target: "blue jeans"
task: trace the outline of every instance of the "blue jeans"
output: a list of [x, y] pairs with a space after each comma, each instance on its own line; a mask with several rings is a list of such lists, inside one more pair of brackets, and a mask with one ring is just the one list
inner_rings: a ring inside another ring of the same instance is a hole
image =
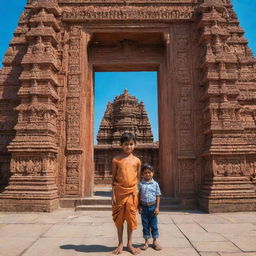
[[148, 206], [144, 206], [142, 205], [140, 206], [142, 210], [141, 216], [143, 228], [143, 235], [144, 239], [149, 239], [151, 236], [152, 234], [153, 239], [157, 238], [159, 237], [159, 233], [157, 223], [157, 217], [154, 213], [155, 209], [156, 209], [156, 205]]

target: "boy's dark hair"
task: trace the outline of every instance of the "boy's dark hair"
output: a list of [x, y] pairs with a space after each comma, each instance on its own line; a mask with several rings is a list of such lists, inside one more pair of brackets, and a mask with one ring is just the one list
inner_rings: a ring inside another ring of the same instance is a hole
[[128, 132], [124, 132], [126, 133], [123, 133], [120, 139], [120, 143], [122, 144], [127, 141], [134, 141], [135, 145], [136, 143], [136, 139], [133, 133]]
[[144, 166], [141, 167], [141, 174], [143, 174], [143, 172], [147, 169], [152, 170], [150, 171], [154, 172], [154, 170], [152, 166], [150, 164], [146, 163], [142, 165]]

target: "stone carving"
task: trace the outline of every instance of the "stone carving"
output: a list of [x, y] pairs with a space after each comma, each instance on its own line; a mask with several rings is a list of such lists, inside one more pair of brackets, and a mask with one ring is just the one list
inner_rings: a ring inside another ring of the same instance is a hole
[[26, 176], [40, 176], [51, 175], [55, 175], [56, 162], [55, 161], [54, 157], [45, 157], [47, 158], [40, 156], [19, 156], [21, 157], [16, 157], [12, 159], [11, 164], [11, 173], [15, 176], [21, 176], [19, 175]]
[[79, 193], [79, 168], [80, 156], [78, 155], [68, 155], [67, 160], [67, 165], [66, 184], [66, 194], [75, 194]]
[[81, 38], [81, 26], [76, 26], [71, 26], [70, 30], [68, 67], [69, 74], [67, 87], [68, 91], [67, 108], [67, 148], [68, 150], [66, 170], [66, 183], [65, 185], [66, 189], [65, 194], [70, 195], [79, 194], [80, 183], [79, 176], [79, 168], [81, 159], [80, 155], [81, 153], [74, 154], [73, 149], [79, 149], [81, 144], [80, 135], [80, 129], [81, 119], [80, 115], [81, 103], [81, 91], [80, 58], [81, 50], [80, 52]]
[[122, 134], [127, 131], [133, 132], [136, 136], [137, 143], [153, 143], [153, 137], [151, 128], [143, 102], [139, 103], [136, 97], [130, 95], [126, 89], [122, 94], [116, 97], [113, 102], [109, 102], [103, 118], [101, 122], [97, 137], [98, 144], [114, 144], [119, 145], [119, 139]]
[[140, 156], [143, 161], [151, 163], [155, 168], [157, 176], [159, 176], [158, 169], [158, 144], [153, 142], [153, 136], [150, 123], [143, 102], [139, 103], [137, 98], [129, 94], [127, 89], [120, 95], [115, 97], [114, 101], [108, 103], [98, 131], [97, 138], [98, 144], [96, 145], [94, 150], [95, 154], [95, 184], [111, 184], [111, 171], [112, 159], [117, 152], [118, 152], [119, 140], [121, 136], [124, 132], [132, 132], [135, 134], [137, 143], [136, 155]]
[[[249, 85], [254, 82], [253, 65], [248, 64], [254, 62], [246, 52], [246, 42], [243, 37], [243, 32], [238, 25], [237, 17], [229, 3], [224, 1], [220, 4], [225, 6], [223, 10], [213, 7], [219, 5], [218, 1], [207, 1], [201, 5], [209, 10], [203, 15], [204, 20], [201, 20], [201, 24], [200, 28], [202, 41], [200, 46], [204, 45], [205, 48], [200, 60], [201, 72], [200, 80], [205, 89], [205, 93], [203, 97], [206, 106], [204, 115], [205, 123], [204, 131], [206, 135], [206, 149], [204, 154], [205, 160], [208, 164], [204, 169], [205, 180], [201, 188], [199, 200], [201, 207], [210, 211], [219, 210], [216, 204], [223, 204], [226, 209], [231, 209], [228, 204], [233, 201], [234, 195], [242, 202], [245, 196], [250, 199], [251, 204], [246, 204], [246, 207], [241, 206], [240, 209], [255, 209], [255, 198], [249, 177], [252, 177], [253, 164], [247, 163], [247, 152], [248, 147], [255, 149], [255, 144], [253, 139], [249, 142], [252, 135], [248, 134], [256, 128], [254, 117], [254, 103], [249, 98], [248, 91], [252, 96], [255, 85], [251, 86]], [[240, 90], [238, 90], [240, 82], [241, 84]], [[250, 132], [246, 129], [252, 129]], [[225, 192], [222, 188], [226, 188]], [[246, 86], [242, 85], [244, 82]]]
[[194, 193], [195, 193], [195, 167], [194, 160], [180, 160], [179, 163], [179, 173], [182, 178], [183, 179], [180, 179], [179, 189], [181, 194], [184, 195], [190, 195]]
[[[19, 76], [20, 86], [16, 93], [16, 100], [19, 105], [12, 108], [18, 112], [18, 116], [15, 127], [15, 136], [11, 142], [7, 147], [11, 155], [10, 171], [12, 175], [7, 188], [0, 197], [3, 198], [13, 198], [9, 205], [15, 204], [21, 209], [28, 210], [32, 209], [48, 211], [58, 206], [58, 199], [56, 183], [56, 175], [58, 166], [57, 161], [57, 145], [55, 135], [57, 131], [56, 125], [57, 121], [58, 111], [55, 105], [58, 100], [57, 88], [58, 84], [56, 77], [58, 71], [57, 64], [54, 59], [56, 58], [56, 52], [54, 48], [54, 40], [58, 29], [56, 26], [51, 27], [50, 22], [45, 24], [42, 20], [48, 13], [39, 8], [37, 18], [42, 17], [37, 21], [30, 12], [26, 12], [21, 18], [18, 26], [24, 26], [26, 21], [28, 30], [17, 30], [18, 34], [22, 32], [24, 42], [27, 46], [27, 52], [18, 64], [23, 70]], [[32, 204], [22, 205], [21, 200], [17, 203], [15, 200], [20, 199], [20, 191], [22, 191], [23, 199], [30, 198]], [[12, 42], [16, 51], [20, 49], [16, 45], [22, 42], [18, 40]], [[38, 191], [34, 193], [33, 189], [37, 187]], [[56, 19], [53, 14], [52, 19]], [[50, 57], [54, 61], [49, 61]], [[34, 9], [31, 13], [35, 13]], [[24, 46], [24, 54], [26, 48]], [[41, 202], [42, 199], [46, 200]]]
[[[79, 110], [80, 106], [80, 93], [81, 89], [80, 84], [80, 74], [78, 73], [80, 70], [80, 63], [79, 59], [80, 53], [80, 41], [81, 27], [73, 26], [71, 29], [71, 35], [69, 47], [69, 59], [68, 63], [69, 69], [69, 73], [68, 88], [69, 96], [73, 99], [72, 102], [68, 101], [67, 104], [68, 113], [67, 126], [67, 132], [68, 136], [67, 145], [68, 148], [79, 148], [80, 144], [79, 133], [80, 135], [80, 114]], [[76, 59], [76, 61], [73, 60]]]
[[255, 159], [251, 159], [249, 157], [246, 161], [246, 165], [245, 174], [255, 179], [256, 175], [256, 163]]
[[192, 136], [193, 130], [192, 115], [191, 110], [193, 93], [192, 88], [192, 83], [191, 76], [189, 70], [189, 35], [190, 27], [185, 25], [183, 26], [177, 26], [175, 30], [176, 42], [177, 59], [176, 61], [177, 83], [179, 84], [178, 89], [177, 111], [179, 112], [176, 123], [178, 128], [177, 130], [178, 134], [179, 146], [179, 153], [184, 152], [193, 152], [193, 134]]
[[45, 51], [45, 46], [42, 42], [42, 38], [40, 35], [37, 39], [37, 41], [33, 47], [32, 48], [32, 53], [35, 54], [43, 54]]
[[239, 176], [243, 175], [243, 173], [241, 163], [239, 159], [216, 159], [215, 161], [216, 167], [216, 171], [215, 175], [218, 176]]
[[[124, 107], [120, 103], [120, 119], [111, 122], [113, 104], [108, 104], [98, 137], [106, 144], [95, 145], [95, 152], [99, 152], [105, 146], [111, 148], [109, 155], [95, 153], [99, 183], [111, 178], [110, 158], [117, 153], [117, 141], [124, 130], [131, 129], [141, 143], [147, 137], [147, 143], [138, 144], [137, 154], [142, 160], [151, 162], [157, 171], [165, 195], [179, 198], [182, 204], [188, 200], [198, 200], [201, 207], [208, 211], [256, 210], [256, 181], [255, 169], [256, 149], [256, 61], [248, 45], [231, 4], [229, 0], [113, 0], [29, 0], [21, 17], [3, 61], [3, 67], [0, 71], [0, 180], [0, 208], [4, 210], [28, 210], [49, 211], [58, 207], [58, 194], [62, 197], [79, 197], [92, 195], [93, 170], [93, 71], [150, 70], [158, 71], [158, 80], [160, 143], [152, 143], [152, 135], [143, 104], [139, 104], [139, 111], [131, 104]], [[122, 129], [113, 129], [118, 124]]]
[[97, 7], [99, 8], [92, 7], [88, 7], [83, 11], [78, 11], [74, 10], [70, 12], [71, 11], [64, 11], [62, 15], [62, 21], [79, 21], [102, 20], [148, 20], [146, 21], [153, 20], [177, 20], [179, 19], [184, 20], [188, 20], [192, 19], [193, 15], [193, 9], [188, 7], [180, 7], [176, 9], [168, 6], [164, 7], [157, 7], [159, 8], [149, 6], [145, 7], [131, 7], [127, 6], [124, 8], [112, 6], [113, 7]]

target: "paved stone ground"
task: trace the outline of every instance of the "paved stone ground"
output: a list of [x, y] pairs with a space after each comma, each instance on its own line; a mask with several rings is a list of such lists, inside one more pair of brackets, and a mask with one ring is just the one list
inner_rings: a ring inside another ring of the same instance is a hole
[[[116, 231], [111, 218], [111, 212], [78, 212], [68, 209], [61, 209], [51, 213], [6, 213], [0, 212], [0, 256], [67, 256], [94, 255], [100, 256], [111, 255], [111, 252], [117, 243]], [[157, 252], [150, 248], [145, 252], [143, 252], [139, 255], [156, 256], [154, 255], [165, 256], [228, 256], [232, 255], [237, 256], [256, 256], [256, 212], [244, 213], [230, 213], [208, 214], [195, 211], [193, 212], [161, 212], [159, 216], [160, 242], [163, 247], [162, 252]], [[136, 246], [140, 246], [143, 242], [141, 227], [140, 221], [139, 228], [134, 234], [134, 242]], [[122, 255], [132, 255], [128, 252], [124, 251]]]

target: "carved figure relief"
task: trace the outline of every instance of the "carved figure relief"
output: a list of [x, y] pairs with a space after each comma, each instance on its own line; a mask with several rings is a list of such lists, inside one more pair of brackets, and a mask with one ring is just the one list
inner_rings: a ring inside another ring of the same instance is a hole
[[11, 164], [11, 171], [13, 174], [14, 175], [19, 175], [26, 176], [28, 175], [33, 176], [38, 175], [42, 175], [43, 171], [42, 165], [43, 167], [42, 161], [43, 161], [41, 157], [34, 157], [32, 158], [28, 156], [26, 157], [19, 157], [15, 159], [12, 159]]

